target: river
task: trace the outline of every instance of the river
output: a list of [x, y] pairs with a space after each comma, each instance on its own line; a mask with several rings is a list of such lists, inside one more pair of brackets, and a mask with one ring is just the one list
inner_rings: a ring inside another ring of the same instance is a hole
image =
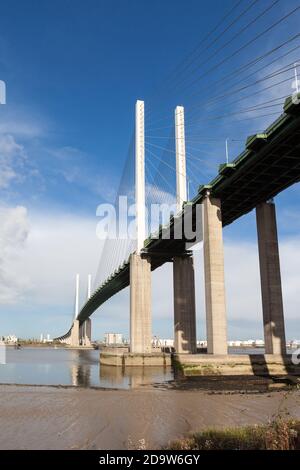
[[[99, 365], [99, 350], [82, 350], [47, 347], [25, 347], [18, 350], [8, 347], [6, 351], [6, 364], [0, 364], [0, 383], [5, 384], [50, 385], [57, 385], [68, 386], [130, 389], [140, 385], [165, 384], [175, 379], [172, 367], [150, 367], [146, 368], [134, 367], [124, 368]], [[230, 354], [263, 354], [263, 349], [229, 349]]]

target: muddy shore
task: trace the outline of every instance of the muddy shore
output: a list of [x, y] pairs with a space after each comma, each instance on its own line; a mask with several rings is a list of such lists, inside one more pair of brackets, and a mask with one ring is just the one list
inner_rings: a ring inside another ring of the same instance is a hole
[[238, 426], [248, 424], [265, 423], [280, 411], [284, 413], [288, 412], [294, 417], [300, 418], [300, 390], [282, 391], [239, 393], [212, 393], [208, 390], [157, 388], [150, 387], [131, 390], [114, 390], [28, 386], [0, 385], [0, 449], [124, 449], [141, 448], [154, 449], [166, 445], [169, 441], [191, 432], [211, 427]]

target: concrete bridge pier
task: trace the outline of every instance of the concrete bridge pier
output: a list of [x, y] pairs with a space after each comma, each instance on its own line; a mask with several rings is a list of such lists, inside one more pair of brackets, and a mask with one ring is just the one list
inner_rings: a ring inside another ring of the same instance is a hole
[[132, 254], [130, 257], [130, 353], [151, 353], [152, 349], [152, 323], [151, 300], [151, 262], [150, 258], [136, 254]]
[[286, 354], [286, 344], [283, 306], [279, 254], [277, 230], [275, 205], [273, 201], [268, 201], [257, 206], [256, 211], [259, 255], [263, 317], [265, 345], [265, 354]]
[[79, 342], [81, 346], [91, 346], [91, 321], [92, 320], [88, 319], [80, 325], [79, 332]]
[[71, 334], [69, 339], [69, 343], [68, 343], [70, 346], [77, 347], [80, 345], [80, 331], [79, 320], [74, 320], [71, 331]]
[[174, 343], [176, 353], [181, 354], [185, 353], [190, 354], [195, 354], [197, 351], [196, 336], [196, 317], [195, 294], [194, 267], [192, 256], [176, 256], [173, 260], [173, 275], [174, 297]]
[[222, 226], [221, 203], [220, 199], [211, 197], [208, 191], [203, 203], [204, 229], [204, 263], [205, 285], [206, 318], [207, 334], [207, 350], [209, 354], [227, 354], [227, 330], [224, 273], [224, 258], [223, 249]]
[[82, 345], [87, 346], [91, 346], [91, 319], [89, 318], [83, 323], [82, 338]]
[[147, 366], [155, 366], [164, 367], [171, 365], [171, 359], [170, 355], [152, 349], [152, 323], [151, 300], [151, 259], [148, 255], [135, 253], [130, 256], [130, 351], [126, 348], [106, 348], [100, 352], [100, 363], [104, 365], [126, 367]]

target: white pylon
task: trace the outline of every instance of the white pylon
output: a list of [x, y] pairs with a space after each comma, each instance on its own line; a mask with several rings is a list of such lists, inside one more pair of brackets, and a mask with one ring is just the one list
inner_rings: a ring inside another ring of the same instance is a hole
[[87, 299], [90, 299], [91, 295], [91, 289], [92, 277], [90, 273], [88, 276], [88, 280], [87, 295]]
[[229, 139], [227, 138], [225, 142], [226, 158], [226, 163], [229, 164], [229, 156], [228, 141]]
[[144, 115], [144, 102], [139, 100], [136, 102], [135, 113], [135, 193], [136, 215], [137, 246], [137, 253], [140, 253], [144, 245], [145, 235], [145, 148]]
[[176, 199], [177, 213], [181, 211], [183, 202], [187, 201], [187, 190], [186, 167], [186, 159], [185, 140], [184, 117], [184, 107], [178, 105], [175, 110], [175, 136], [176, 158]]
[[74, 320], [76, 320], [78, 316], [79, 312], [79, 284], [80, 278], [78, 273], [76, 276], [75, 297], [75, 309]]

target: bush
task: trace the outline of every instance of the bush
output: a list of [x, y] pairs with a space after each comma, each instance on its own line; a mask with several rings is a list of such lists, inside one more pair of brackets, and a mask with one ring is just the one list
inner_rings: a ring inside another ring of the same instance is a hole
[[175, 441], [171, 443], [170, 449], [179, 450], [300, 450], [300, 421], [287, 420], [280, 417], [265, 425], [257, 425], [238, 428], [228, 428], [221, 430], [211, 429], [198, 433], [193, 433], [190, 437]]

